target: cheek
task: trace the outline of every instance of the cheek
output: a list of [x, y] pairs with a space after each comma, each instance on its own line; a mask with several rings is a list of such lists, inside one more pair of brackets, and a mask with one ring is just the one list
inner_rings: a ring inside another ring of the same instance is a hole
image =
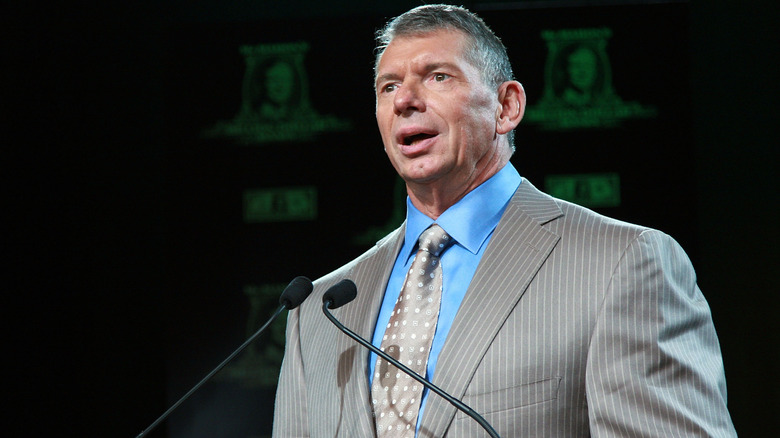
[[388, 121], [386, 117], [383, 117], [379, 111], [376, 118], [377, 120], [377, 126], [379, 130], [380, 135], [383, 141], [389, 140], [389, 137], [392, 130], [392, 121]]
[[456, 143], [459, 145], [459, 155], [468, 160], [477, 160], [481, 158], [484, 153], [484, 149], [489, 147], [493, 141], [495, 133], [495, 121], [489, 116], [477, 116], [474, 114], [464, 114], [459, 121], [457, 130], [459, 138]]
[[492, 118], [480, 116], [479, 110], [475, 108], [472, 113], [465, 113], [460, 115], [456, 122], [456, 131], [461, 138], [461, 141], [466, 140], [469, 144], [478, 141], [485, 141], [492, 133], [495, 127]]

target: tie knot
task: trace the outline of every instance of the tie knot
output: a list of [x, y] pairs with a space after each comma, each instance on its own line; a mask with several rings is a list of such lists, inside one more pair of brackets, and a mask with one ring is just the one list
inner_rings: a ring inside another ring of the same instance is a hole
[[454, 243], [454, 240], [437, 224], [433, 224], [421, 234], [418, 240], [419, 249], [426, 251], [437, 257]]

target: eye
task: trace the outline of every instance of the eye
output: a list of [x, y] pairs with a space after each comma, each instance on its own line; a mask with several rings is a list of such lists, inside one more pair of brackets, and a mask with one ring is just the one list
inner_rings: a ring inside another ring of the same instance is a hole
[[433, 76], [433, 80], [437, 82], [442, 82], [449, 78], [450, 77], [448, 74], [442, 73], [435, 73]]
[[389, 84], [382, 85], [380, 88], [380, 92], [385, 93], [391, 93], [397, 89], [397, 84], [393, 83], [387, 83]]

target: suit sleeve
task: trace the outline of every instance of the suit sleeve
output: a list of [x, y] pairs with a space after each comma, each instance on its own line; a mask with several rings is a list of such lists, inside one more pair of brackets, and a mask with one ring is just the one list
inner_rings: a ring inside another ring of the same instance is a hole
[[720, 348], [708, 305], [697, 285], [693, 267], [680, 246], [667, 235], [653, 230], [642, 232], [626, 249], [614, 271], [598, 316], [588, 355], [586, 389], [591, 433], [595, 437], [736, 437], [726, 404], [726, 387]]
[[288, 313], [285, 353], [278, 384], [275, 403], [273, 429], [272, 437], [285, 438], [298, 438], [309, 437], [306, 389], [300, 341], [300, 328], [299, 324], [300, 312], [300, 307]]

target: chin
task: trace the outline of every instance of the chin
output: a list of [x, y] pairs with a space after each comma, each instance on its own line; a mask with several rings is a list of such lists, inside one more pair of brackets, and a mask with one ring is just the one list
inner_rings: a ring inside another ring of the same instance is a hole
[[421, 183], [425, 183], [436, 180], [441, 174], [439, 169], [431, 170], [433, 169], [415, 169], [405, 174], [404, 180], [408, 182]]

